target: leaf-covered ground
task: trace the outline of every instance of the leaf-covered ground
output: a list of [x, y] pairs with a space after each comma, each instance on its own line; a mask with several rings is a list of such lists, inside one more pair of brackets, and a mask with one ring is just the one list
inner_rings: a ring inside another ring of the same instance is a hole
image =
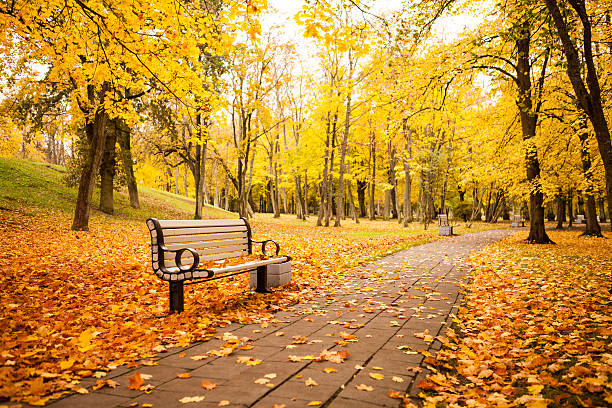
[[26, 214], [24, 210], [0, 211], [0, 300], [0, 400], [12, 399], [41, 405], [69, 390], [84, 391], [78, 383], [79, 378], [92, 377], [102, 378], [109, 369], [123, 364], [134, 365], [167, 347], [180, 346], [213, 336], [216, 328], [232, 322], [264, 322], [272, 318], [271, 313], [287, 305], [315, 296], [351, 277], [351, 270], [347, 267], [408, 246], [437, 239], [435, 235], [404, 232], [397, 224], [387, 223], [384, 234], [362, 225], [359, 235], [346, 228], [320, 228], [256, 222], [254, 226], [255, 239], [273, 238], [281, 244], [282, 252], [293, 256], [293, 282], [280, 291], [270, 295], [260, 295], [248, 290], [248, 275], [186, 287], [186, 312], [163, 318], [155, 318], [168, 312], [168, 285], [151, 274], [149, 238], [145, 223], [95, 216], [90, 223], [91, 233], [69, 231], [71, 218], [63, 212], [28, 209]]
[[420, 384], [426, 407], [444, 406], [491, 407], [525, 406], [534, 408], [547, 407], [603, 407], [612, 405], [612, 239], [612, 233], [605, 233], [608, 239], [578, 237], [579, 232], [550, 232], [557, 245], [530, 245], [525, 243], [526, 234], [522, 233], [488, 248], [470, 258], [472, 270], [466, 303], [459, 312], [456, 326], [447, 332], [448, 337], [436, 361], [431, 360], [435, 372]]

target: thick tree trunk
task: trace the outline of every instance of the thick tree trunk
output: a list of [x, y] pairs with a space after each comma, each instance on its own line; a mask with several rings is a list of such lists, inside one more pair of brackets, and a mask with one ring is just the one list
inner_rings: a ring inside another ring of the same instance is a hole
[[605, 209], [604, 199], [600, 199], [598, 200], [600, 215], [600, 221], [604, 224], [607, 220]]
[[122, 164], [127, 180], [127, 185], [130, 202], [130, 206], [133, 208], [140, 208], [139, 201], [138, 190], [133, 167], [133, 160], [131, 150], [131, 130], [123, 120], [118, 120], [119, 132], [117, 136], [120, 148]]
[[175, 188], [175, 194], [178, 195], [179, 195], [179, 181], [180, 175], [179, 168], [177, 165], [174, 170]]
[[[552, 17], [562, 44], [567, 63], [566, 67], [568, 76], [581, 107], [587, 114], [593, 126], [604, 168], [608, 209], [612, 208], [612, 144], [609, 130], [602, 104], [600, 85], [592, 50], [592, 33], [591, 24], [586, 9], [584, 0], [576, 0], [568, 2], [576, 12], [582, 24], [582, 40], [583, 52], [579, 53], [570, 36], [568, 27], [559, 9], [558, 0], [545, 0], [546, 5]], [[587, 69], [586, 86], [582, 76], [582, 63], [583, 59]]]
[[104, 83], [99, 91], [96, 92], [94, 85], [88, 85], [87, 89], [89, 104], [96, 111], [91, 114], [86, 114], [86, 124], [85, 129], [87, 140], [87, 145], [82, 172], [80, 177], [72, 229], [77, 230], [88, 231], [88, 225], [92, 196], [105, 145], [107, 114], [104, 109], [104, 103], [106, 95], [110, 88], [108, 83]]
[[107, 133], [104, 151], [100, 167], [100, 210], [105, 213], [110, 214], [114, 214], [114, 178], [116, 171], [116, 152], [117, 130], [117, 126], [107, 126]]
[[570, 189], [569, 187], [566, 201], [567, 201], [568, 224], [568, 227], [572, 227], [574, 219], [573, 204], [573, 191], [571, 187]]
[[592, 190], [594, 182], [592, 178], [592, 167], [590, 155], [589, 136], [586, 120], [581, 120], [579, 123], [578, 135], [581, 143], [581, 147], [580, 151], [584, 177], [586, 180], [587, 188], [585, 192], [586, 198], [585, 214], [586, 218], [586, 231], [580, 235], [587, 236], [604, 237], [601, 233], [601, 228], [597, 220], [596, 203]]
[[[530, 230], [527, 241], [531, 243], [542, 244], [552, 243], [545, 230], [544, 218], [543, 195], [540, 174], [540, 167], [537, 152], [537, 148], [534, 141], [537, 122], [537, 114], [538, 108], [534, 109], [532, 97], [532, 89], [530, 73], [531, 67], [529, 58], [531, 29], [529, 21], [527, 19], [520, 27], [522, 36], [516, 41], [518, 57], [516, 68], [517, 74], [518, 96], [517, 105], [519, 109], [523, 140], [526, 148], [525, 157], [527, 178], [530, 190]], [[544, 73], [543, 71], [540, 79], [543, 87]], [[544, 64], [544, 72], [546, 65], [546, 59]]]
[[364, 218], [367, 216], [367, 212], [365, 202], [366, 194], [368, 183], [364, 180], [357, 180], [357, 195], [359, 210], [359, 216]]

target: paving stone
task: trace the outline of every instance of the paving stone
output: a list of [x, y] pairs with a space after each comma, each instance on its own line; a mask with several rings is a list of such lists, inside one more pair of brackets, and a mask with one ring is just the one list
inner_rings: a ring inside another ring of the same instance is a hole
[[75, 394], [53, 402], [47, 405], [48, 407], [77, 408], [87, 407], [88, 408], [106, 408], [120, 405], [131, 401], [131, 399], [126, 397], [95, 393], [91, 393], [85, 395]]
[[[333, 400], [328, 406], [330, 408], [369, 408], [380, 407], [381, 405], [376, 403], [372, 403], [361, 400], [352, 399], [340, 397]], [[398, 404], [394, 406], [398, 406]]]

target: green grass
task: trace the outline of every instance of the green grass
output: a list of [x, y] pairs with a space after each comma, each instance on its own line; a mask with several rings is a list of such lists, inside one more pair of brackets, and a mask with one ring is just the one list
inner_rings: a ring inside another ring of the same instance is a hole
[[[50, 209], [71, 214], [74, 210], [77, 194], [77, 187], [67, 187], [63, 179], [66, 170], [61, 166], [57, 166], [44, 163], [4, 158], [0, 158], [0, 207], [8, 210], [23, 209], [33, 210], [37, 209], [44, 210]], [[139, 191], [140, 209], [135, 209], [130, 206], [126, 187], [115, 193], [115, 216], [136, 221], [142, 221], [150, 217], [165, 218], [192, 218], [195, 207], [195, 200], [143, 186], [138, 186]], [[228, 212], [210, 205], [205, 205], [203, 213], [206, 218], [223, 218], [236, 217], [235, 213]], [[97, 210], [99, 202], [99, 189], [95, 190], [92, 202], [92, 212], [102, 214]]]

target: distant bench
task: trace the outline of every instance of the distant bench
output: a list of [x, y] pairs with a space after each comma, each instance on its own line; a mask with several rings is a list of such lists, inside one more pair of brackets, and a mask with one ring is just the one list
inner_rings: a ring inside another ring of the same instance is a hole
[[[158, 220], [150, 217], [146, 222], [151, 235], [152, 265], [155, 274], [161, 279], [169, 282], [169, 303], [171, 312], [182, 312], [184, 308], [183, 284], [191, 284], [223, 278], [243, 273], [256, 271], [256, 292], [268, 293], [268, 275], [273, 269], [276, 274], [290, 275], [290, 257], [286, 255], [279, 255], [280, 246], [274, 240], [254, 241], [251, 236], [251, 229], [246, 219], [184, 220]], [[267, 256], [266, 245], [270, 243], [275, 245], [275, 255], [267, 259], [211, 268], [199, 268], [200, 262], [226, 260], [252, 254], [252, 243], [261, 244], [263, 254]]]
[[576, 217], [575, 224], [586, 224], [585, 216], [582, 214], [577, 214]]
[[453, 228], [459, 225], [453, 225], [449, 224], [449, 219], [447, 214], [440, 214], [438, 215], [439, 225], [439, 235], [448, 236], [454, 235], [453, 234]]
[[513, 214], [511, 227], [523, 227], [525, 226], [525, 222], [522, 218], [520, 214], [518, 215], [514, 215]]

